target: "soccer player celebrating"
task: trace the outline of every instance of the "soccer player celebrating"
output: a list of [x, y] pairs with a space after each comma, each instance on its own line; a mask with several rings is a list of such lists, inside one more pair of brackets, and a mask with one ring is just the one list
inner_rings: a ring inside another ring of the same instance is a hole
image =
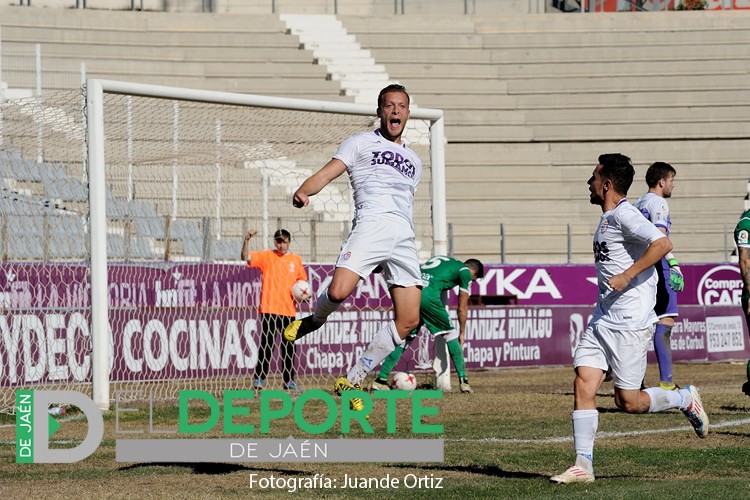
[[[394, 308], [394, 319], [386, 323], [374, 336], [362, 355], [346, 375], [337, 379], [333, 389], [339, 394], [344, 390], [359, 389], [367, 374], [393, 351], [419, 323], [419, 310], [422, 282], [412, 217], [414, 197], [422, 172], [422, 164], [418, 155], [403, 144], [401, 139], [409, 116], [410, 99], [405, 87], [392, 83], [379, 92], [377, 111], [381, 126], [375, 131], [357, 133], [344, 140], [331, 160], [303, 183], [293, 196], [293, 206], [300, 208], [309, 205], [309, 197], [318, 193], [332, 181], [347, 171], [352, 186], [355, 210], [351, 233], [343, 245], [329, 287], [320, 294], [313, 314], [290, 324], [284, 332], [284, 339], [292, 342], [321, 327], [327, 319], [354, 290], [360, 279], [368, 275], [378, 266], [382, 267]], [[350, 399], [350, 406], [359, 411], [365, 406], [360, 398]]]
[[673, 392], [659, 388], [640, 389], [647, 365], [647, 349], [652, 337], [656, 318], [654, 311], [657, 278], [653, 266], [671, 250], [672, 246], [668, 238], [644, 217], [626, 198], [635, 173], [629, 158], [618, 153], [601, 155], [589, 181], [590, 202], [601, 207], [603, 213], [593, 239], [593, 247], [598, 286], [598, 296], [594, 313], [575, 350], [573, 363], [575, 371], [573, 424], [574, 444], [576, 455], [575, 464], [562, 473], [550, 478], [553, 483], [593, 482], [595, 478], [593, 467], [593, 445], [598, 426], [598, 414], [595, 397], [607, 371], [611, 371], [615, 391], [614, 400], [617, 407], [629, 413], [659, 412], [679, 407], [689, 420], [697, 435], [702, 438], [707, 435], [709, 422], [697, 389], [691, 385]]
[[[658, 320], [655, 329], [653, 341], [659, 369], [660, 377], [659, 387], [673, 391], [678, 388], [672, 380], [671, 333], [677, 313], [677, 292], [684, 290], [684, 279], [677, 260], [671, 251], [669, 253], [656, 264], [657, 280], [657, 290], [655, 310]], [[656, 162], [648, 168], [645, 179], [650, 190], [634, 204], [646, 218], [668, 237], [670, 236], [671, 220], [666, 199], [671, 197], [676, 171], [671, 165], [663, 162]]]
[[[746, 210], [742, 215], [734, 231], [734, 236], [738, 251], [740, 271], [743, 283], [743, 289], [741, 302], [747, 325], [750, 331], [750, 210]], [[743, 384], [742, 389], [743, 393], [750, 396], [750, 360], [748, 360], [747, 367], [747, 381]]]
[[[435, 256], [421, 266], [422, 278], [425, 283], [422, 293], [420, 308], [420, 326], [424, 324], [433, 336], [443, 335], [459, 379], [461, 393], [473, 393], [465, 373], [465, 361], [462, 349], [468, 313], [469, 287], [471, 282], [484, 276], [484, 266], [478, 259], [468, 259], [463, 263], [454, 258], [443, 256]], [[404, 345], [396, 348], [384, 361], [378, 376], [371, 386], [375, 390], [388, 390], [387, 377], [404, 352]], [[457, 286], [459, 287], [457, 312], [459, 328], [457, 332], [441, 299], [441, 293]], [[411, 342], [418, 332], [419, 326], [405, 341]]]

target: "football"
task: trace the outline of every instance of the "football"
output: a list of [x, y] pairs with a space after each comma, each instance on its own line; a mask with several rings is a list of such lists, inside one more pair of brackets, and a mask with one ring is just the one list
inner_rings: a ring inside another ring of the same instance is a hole
[[295, 282], [292, 288], [292, 295], [296, 302], [300, 302], [309, 301], [312, 297], [312, 291], [308, 282], [303, 280], [299, 280]]
[[393, 384], [397, 390], [405, 390], [410, 391], [415, 389], [417, 385], [416, 381], [416, 377], [412, 374], [404, 372], [396, 372], [393, 377]]

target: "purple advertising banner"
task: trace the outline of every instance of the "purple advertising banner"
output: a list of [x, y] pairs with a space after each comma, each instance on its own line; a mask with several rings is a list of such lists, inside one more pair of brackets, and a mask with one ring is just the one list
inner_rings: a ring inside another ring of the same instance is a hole
[[[108, 267], [111, 380], [153, 380], [252, 375], [257, 360], [259, 331], [257, 308], [260, 290], [259, 272], [242, 265], [189, 264], [159, 264], [150, 266], [114, 265]], [[517, 305], [471, 307], [464, 348], [468, 369], [570, 364], [573, 347], [586, 325], [593, 308], [593, 266], [487, 266], [486, 279], [472, 285], [472, 294], [517, 296]], [[91, 380], [90, 288], [87, 267], [2, 263], [0, 267], [0, 386]], [[675, 361], [713, 361], [749, 358], [750, 352], [745, 322], [739, 305], [741, 282], [736, 265], [683, 265], [687, 285], [680, 295], [680, 315], [671, 336]], [[355, 292], [321, 329], [297, 343], [297, 363], [299, 374], [340, 374], [350, 368], [374, 334], [392, 315], [386, 285], [381, 275], [373, 275], [362, 281]], [[404, 370], [430, 367], [433, 347], [431, 336], [423, 331], [407, 350], [399, 365]], [[325, 289], [334, 269], [329, 265], [309, 265], [307, 271], [314, 291]], [[307, 315], [310, 305], [303, 303], [299, 315]]]
[[[543, 307], [536, 306], [470, 307], [464, 349], [467, 368], [472, 369], [571, 364], [575, 347], [593, 312], [593, 307], [575, 306]], [[676, 320], [671, 337], [672, 354], [675, 361], [704, 361], [747, 360], [750, 356], [750, 344], [744, 316], [740, 308], [720, 306], [685, 306], [680, 308], [680, 315]], [[420, 353], [415, 340], [396, 369], [414, 369], [420, 367], [420, 360], [433, 358]], [[648, 361], [656, 362], [652, 347]]]
[[[515, 297], [519, 305], [569, 305], [594, 304], [597, 290], [595, 269], [593, 265], [490, 265], [485, 267], [485, 278], [472, 284], [471, 293], [484, 296], [491, 295]], [[738, 264], [680, 264], [685, 278], [685, 289], [678, 294], [679, 305], [740, 305], [742, 285]]]

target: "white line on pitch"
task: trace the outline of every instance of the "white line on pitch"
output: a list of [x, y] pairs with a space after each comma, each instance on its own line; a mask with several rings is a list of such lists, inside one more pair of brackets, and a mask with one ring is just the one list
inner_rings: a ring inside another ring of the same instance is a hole
[[[80, 414], [82, 415], [72, 415], [64, 417], [57, 419], [56, 420], [61, 423], [72, 421], [80, 420], [84, 419], [84, 415]], [[4, 424], [0, 425], [0, 428], [7, 428], [16, 427], [15, 423], [11, 424]]]
[[[537, 443], [541, 444], [548, 443], [555, 443], [572, 441], [573, 436], [560, 437], [537, 439], [497, 438], [487, 438], [471, 439], [467, 438], [447, 439], [444, 441], [465, 442], [516, 443]], [[622, 432], [597, 432], [596, 439], [609, 438], [613, 438], [664, 433], [691, 430], [693, 430], [691, 426], [681, 426], [672, 428]], [[721, 422], [715, 424], [711, 423], [709, 429], [723, 428], [728, 427], [735, 427], [750, 424], [750, 418], [745, 419]]]

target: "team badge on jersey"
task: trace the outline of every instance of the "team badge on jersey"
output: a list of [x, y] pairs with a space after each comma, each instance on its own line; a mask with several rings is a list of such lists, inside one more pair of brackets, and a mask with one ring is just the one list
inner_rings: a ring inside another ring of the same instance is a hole
[[606, 232], [609, 226], [609, 220], [607, 219], [605, 219], [601, 222], [600, 227], [600, 231], [602, 234]]
[[342, 255], [342, 259], [344, 260], [348, 260], [351, 256], [351, 251], [348, 251]]
[[749, 240], [749, 234], [747, 230], [740, 230], [738, 234], [738, 244], [744, 245], [748, 244]]

